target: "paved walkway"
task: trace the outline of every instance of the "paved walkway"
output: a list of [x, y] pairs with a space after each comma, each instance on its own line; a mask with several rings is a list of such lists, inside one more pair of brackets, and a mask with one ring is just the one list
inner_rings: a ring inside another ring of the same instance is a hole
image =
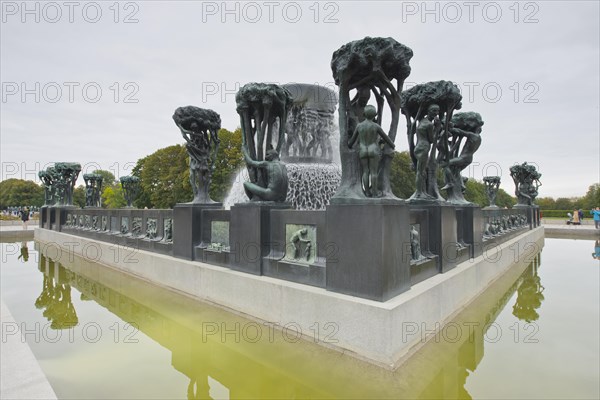
[[36, 223], [28, 223], [27, 229], [23, 229], [22, 225], [0, 225], [0, 242], [8, 242], [24, 240], [34, 240], [34, 231], [37, 226], [37, 220]]
[[20, 328], [3, 302], [0, 302], [0, 317], [2, 328], [2, 340], [0, 344], [0, 399], [57, 399], [56, 395], [27, 343], [23, 340]]
[[559, 237], [570, 238], [579, 238], [600, 239], [600, 229], [595, 229], [593, 221], [584, 221], [584, 225], [567, 225], [565, 221], [559, 220], [542, 220], [542, 225], [545, 229], [545, 235], [550, 238], [554, 237], [559, 238]]

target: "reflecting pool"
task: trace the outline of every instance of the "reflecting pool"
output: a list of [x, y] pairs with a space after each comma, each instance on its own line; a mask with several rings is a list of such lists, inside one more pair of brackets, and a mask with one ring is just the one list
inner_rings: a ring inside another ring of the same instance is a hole
[[434, 336], [416, 322], [407, 321], [399, 335], [420, 335], [427, 343], [395, 371], [388, 371], [311, 342], [317, 329], [329, 333], [327, 340], [334, 346], [337, 327], [334, 321], [304, 333], [303, 340], [293, 323], [284, 329], [250, 319], [161, 288], [85, 260], [49, 250], [41, 252], [37, 243], [2, 243], [1, 289], [3, 302], [7, 305], [58, 397], [67, 399], [126, 398], [170, 399], [291, 398], [599, 398], [600, 262], [593, 257], [595, 241], [582, 240], [546, 239], [542, 253], [535, 255], [526, 266], [504, 276]]

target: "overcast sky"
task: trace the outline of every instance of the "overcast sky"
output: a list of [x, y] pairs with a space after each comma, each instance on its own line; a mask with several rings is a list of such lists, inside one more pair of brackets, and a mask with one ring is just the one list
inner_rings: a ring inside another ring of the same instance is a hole
[[[86, 173], [101, 167], [120, 175], [128, 174], [137, 160], [163, 147], [183, 142], [171, 117], [177, 106], [192, 105], [215, 110], [221, 115], [223, 127], [232, 130], [240, 124], [235, 108], [235, 91], [247, 82], [307, 82], [334, 87], [330, 67], [331, 53], [347, 42], [369, 36], [391, 37], [413, 49], [412, 70], [406, 85], [444, 79], [457, 83], [463, 91], [463, 111], [478, 111], [485, 121], [481, 146], [467, 175], [479, 180], [486, 175], [502, 174], [502, 188], [513, 194], [514, 188], [508, 168], [524, 161], [535, 163], [542, 174], [540, 196], [583, 196], [591, 183], [600, 182], [599, 1], [467, 2], [265, 2], [136, 1], [132, 2], [39, 2], [3, 1], [1, 33], [1, 148], [2, 178], [37, 179], [37, 171], [56, 161], [80, 161]], [[408, 149], [403, 122], [396, 138], [396, 150]]]

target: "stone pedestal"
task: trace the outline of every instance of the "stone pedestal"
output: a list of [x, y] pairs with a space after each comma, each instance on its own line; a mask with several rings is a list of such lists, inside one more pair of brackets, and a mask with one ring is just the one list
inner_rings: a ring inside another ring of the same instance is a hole
[[539, 206], [533, 205], [532, 206], [520, 204], [516, 204], [513, 208], [518, 209], [526, 209], [527, 220], [529, 225], [529, 228], [532, 229], [540, 226], [540, 213]]
[[470, 247], [470, 257], [473, 258], [482, 254], [483, 236], [483, 213], [481, 207], [474, 205], [467, 205], [465, 206], [456, 206], [457, 216], [460, 215], [460, 219], [457, 218], [458, 232], [462, 232], [462, 235], [459, 235], [459, 242], [461, 240]]
[[237, 203], [231, 209], [230, 232], [230, 267], [233, 269], [257, 275], [262, 275], [262, 259], [270, 253], [270, 238], [271, 210], [291, 209], [290, 203], [259, 202]]
[[66, 224], [67, 212], [69, 210], [74, 210], [78, 207], [74, 206], [57, 206], [55, 207], [49, 207], [49, 226], [46, 228], [59, 232], [63, 229], [61, 228]]
[[379, 301], [385, 301], [409, 289], [411, 276], [410, 269], [409, 209], [401, 200], [395, 204], [366, 201], [361, 204], [337, 204], [329, 205], [326, 210], [327, 232], [327, 241], [331, 251], [327, 253], [326, 270], [326, 286], [327, 290]]
[[452, 269], [461, 262], [469, 258], [469, 252], [468, 248], [461, 248], [458, 237], [458, 229], [455, 206], [448, 203], [424, 203], [422, 204], [411, 204], [411, 209], [420, 210], [425, 210], [428, 215], [428, 225], [427, 230], [429, 237], [429, 250], [434, 254], [438, 256], [438, 270], [441, 274]]
[[194, 247], [201, 243], [202, 222], [202, 210], [207, 209], [218, 209], [222, 208], [222, 203], [205, 204], [193, 203], [179, 203], [173, 209], [173, 256], [190, 260], [194, 260]]
[[46, 221], [48, 218], [48, 206], [43, 206], [40, 208], [39, 215], [39, 219], [38, 223], [40, 228], [44, 228], [46, 227], [45, 225]]

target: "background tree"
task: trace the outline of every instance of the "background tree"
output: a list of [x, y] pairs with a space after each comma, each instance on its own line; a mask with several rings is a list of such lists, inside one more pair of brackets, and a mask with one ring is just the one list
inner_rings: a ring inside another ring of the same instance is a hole
[[113, 186], [117, 184], [118, 182], [112, 172], [105, 170], [96, 170], [91, 173], [96, 174], [102, 176], [103, 180], [103, 188], [107, 186]]
[[412, 167], [412, 160], [407, 150], [402, 152], [395, 152], [391, 164], [390, 182], [391, 184], [393, 194], [399, 198], [403, 199], [407, 199], [415, 192], [415, 173]]
[[74, 189], [73, 196], [73, 205], [74, 205], [81, 208], [85, 207], [86, 202], [85, 201], [85, 186], [83, 185], [79, 185]]
[[139, 160], [131, 173], [140, 178], [140, 194], [135, 203], [137, 207], [141, 208], [145, 207], [152, 208], [171, 208], [177, 203], [190, 202], [193, 196], [189, 178], [188, 155], [186, 148], [182, 145], [176, 145], [163, 148], [158, 150], [152, 154]]
[[582, 199], [582, 207], [588, 210], [596, 207], [600, 207], [600, 183], [596, 183], [591, 185], [590, 185], [586, 194]]
[[13, 178], [0, 182], [0, 208], [5, 208], [9, 206], [42, 206], [44, 202], [44, 189], [39, 185], [32, 181]]
[[[131, 173], [140, 178], [140, 194], [135, 204], [139, 207], [158, 208], [172, 208], [175, 204], [192, 201], [193, 196], [189, 176], [189, 156], [184, 145], [176, 145], [157, 150], [152, 154], [139, 160]], [[210, 195], [215, 201], [222, 202], [230, 189], [232, 181], [236, 173], [244, 164], [243, 156], [241, 150], [241, 129], [239, 128], [232, 132], [222, 128], [218, 134], [220, 142], [210, 188]]]
[[104, 189], [102, 195], [102, 203], [104, 207], [111, 208], [121, 208], [126, 206], [126, 203], [121, 186], [120, 185], [109, 186]]

